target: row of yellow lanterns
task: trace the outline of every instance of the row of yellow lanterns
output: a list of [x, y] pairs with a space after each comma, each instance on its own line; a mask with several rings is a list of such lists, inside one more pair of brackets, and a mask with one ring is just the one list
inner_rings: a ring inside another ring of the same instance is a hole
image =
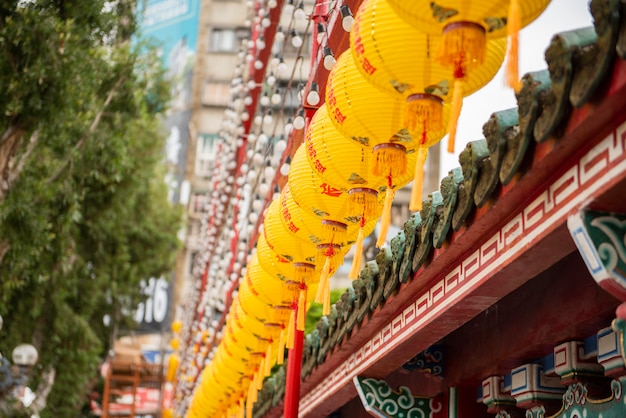
[[325, 104], [317, 110], [308, 127], [304, 144], [295, 152], [287, 185], [267, 209], [261, 234], [228, 314], [221, 341], [210, 364], [205, 367], [188, 411], [188, 417], [229, 416], [250, 416], [258, 392], [274, 364], [283, 364], [285, 348], [293, 347], [295, 330], [303, 330], [306, 311], [314, 300], [323, 304], [323, 314], [329, 313], [330, 278], [342, 263], [344, 254], [356, 243], [355, 256], [349, 278], [357, 278], [363, 241], [383, 216], [377, 246], [384, 244], [390, 220], [391, 205], [395, 190], [415, 181], [410, 208], [417, 211], [421, 204], [421, 180], [428, 149], [448, 132], [453, 140], [462, 98], [481, 88], [491, 80], [503, 62], [506, 48], [505, 30], [512, 25], [516, 31], [539, 15], [548, 4], [548, 0], [510, 1], [445, 1], [440, 4], [427, 0], [365, 0], [357, 12], [350, 38], [350, 48], [340, 56], [327, 81]]

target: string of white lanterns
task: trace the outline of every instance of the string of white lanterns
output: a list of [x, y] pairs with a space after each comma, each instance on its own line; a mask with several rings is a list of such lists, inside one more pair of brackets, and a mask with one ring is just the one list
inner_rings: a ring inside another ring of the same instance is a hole
[[[206, 215], [203, 219], [201, 240], [205, 244], [195, 259], [192, 269], [194, 283], [186, 299], [188, 303], [183, 314], [184, 327], [181, 333], [180, 357], [181, 361], [177, 376], [178, 383], [176, 397], [178, 401], [177, 413], [183, 415], [188, 405], [183, 399], [189, 398], [197, 383], [197, 378], [204, 365], [211, 360], [220, 337], [223, 317], [217, 320], [216, 315], [225, 314], [228, 307], [224, 296], [232, 293], [244, 270], [263, 219], [263, 211], [274, 196], [277, 179], [288, 174], [289, 141], [293, 126], [299, 126], [297, 115], [289, 115], [285, 105], [288, 95], [292, 94], [297, 65], [293, 66], [286, 89], [278, 90], [277, 78], [284, 76], [288, 70], [283, 58], [284, 40], [297, 21], [307, 17], [302, 4], [293, 8], [286, 30], [276, 31], [275, 45], [280, 46], [280, 51], [274, 53], [264, 77], [264, 83], [256, 83], [252, 77], [255, 71], [263, 71], [264, 64], [258, 54], [267, 48], [265, 30], [271, 26], [268, 11], [279, 6], [276, 0], [266, 2], [249, 2], [249, 22], [254, 24], [250, 34], [258, 33], [256, 39], [243, 41], [248, 52], [240, 51], [239, 62], [235, 68], [231, 85], [231, 107], [226, 109], [221, 131], [218, 137], [218, 152]], [[252, 122], [250, 112], [253, 90], [265, 87], [265, 93], [261, 96]], [[302, 73], [302, 38], [296, 33], [291, 39], [292, 45], [297, 45], [299, 57], [296, 61]], [[237, 161], [243, 147], [245, 159]], [[277, 130], [282, 130], [284, 134], [275, 139]], [[246, 136], [245, 123], [251, 127]], [[289, 14], [287, 4], [282, 12]], [[308, 32], [310, 18], [304, 32]]]

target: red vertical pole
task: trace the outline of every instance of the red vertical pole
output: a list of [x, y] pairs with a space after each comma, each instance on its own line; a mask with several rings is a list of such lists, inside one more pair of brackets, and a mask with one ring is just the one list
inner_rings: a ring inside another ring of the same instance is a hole
[[[284, 409], [283, 418], [298, 418], [300, 395], [301, 372], [304, 340], [304, 331], [299, 331], [296, 327], [295, 332], [293, 348], [289, 350], [286, 377], [286, 383], [284, 401]], [[311, 60], [311, 67], [315, 69], [316, 61], [319, 59], [323, 60], [323, 55], [320, 51], [320, 46], [317, 40], [317, 30], [316, 23], [325, 21], [328, 10], [328, 1], [317, 0], [313, 12], [313, 38]], [[307, 129], [312, 118], [318, 107], [306, 107], [306, 95], [310, 86], [310, 80], [306, 89], [303, 101], [305, 113], [305, 124], [304, 133]]]
[[288, 357], [284, 403], [284, 418], [297, 418], [298, 414], [300, 395], [301, 371], [304, 340], [304, 331], [300, 331], [296, 329], [295, 332], [295, 339], [293, 348], [289, 350]]

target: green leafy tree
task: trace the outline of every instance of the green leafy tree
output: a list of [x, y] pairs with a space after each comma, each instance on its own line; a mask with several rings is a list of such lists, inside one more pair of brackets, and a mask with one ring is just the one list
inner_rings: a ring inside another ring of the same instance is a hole
[[[313, 302], [310, 307], [307, 313], [305, 324], [305, 334], [312, 332], [316, 327], [318, 322], [322, 316], [323, 309], [323, 305], [315, 302]], [[336, 303], [340, 299], [342, 295], [346, 290], [341, 288], [331, 290], [330, 299], [331, 305]]]
[[[0, 5], [0, 111], [0, 310], [5, 322], [0, 335], [0, 352], [7, 353], [20, 342], [30, 342], [38, 348], [41, 360], [31, 374], [37, 397], [30, 409], [44, 417], [71, 417], [77, 414], [97, 376], [97, 366], [108, 350], [111, 328], [128, 319], [123, 313], [132, 311], [141, 299], [139, 281], [168, 273], [173, 266], [182, 211], [168, 203], [163, 169], [164, 131], [160, 123], [162, 111], [167, 108], [169, 90], [159, 58], [149, 49], [129, 42], [136, 28], [132, 1], [107, 2], [96, 0], [24, 0]], [[105, 327], [103, 316], [109, 315], [114, 322]], [[0, 400], [0, 409], [9, 404]]]

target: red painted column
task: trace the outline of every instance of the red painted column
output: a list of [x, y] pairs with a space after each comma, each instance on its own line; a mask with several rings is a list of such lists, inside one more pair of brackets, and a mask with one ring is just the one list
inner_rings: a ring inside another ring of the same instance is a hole
[[298, 414], [300, 395], [301, 371], [304, 340], [304, 331], [298, 331], [296, 328], [295, 335], [294, 347], [289, 350], [288, 357], [284, 403], [284, 418], [297, 418]]

